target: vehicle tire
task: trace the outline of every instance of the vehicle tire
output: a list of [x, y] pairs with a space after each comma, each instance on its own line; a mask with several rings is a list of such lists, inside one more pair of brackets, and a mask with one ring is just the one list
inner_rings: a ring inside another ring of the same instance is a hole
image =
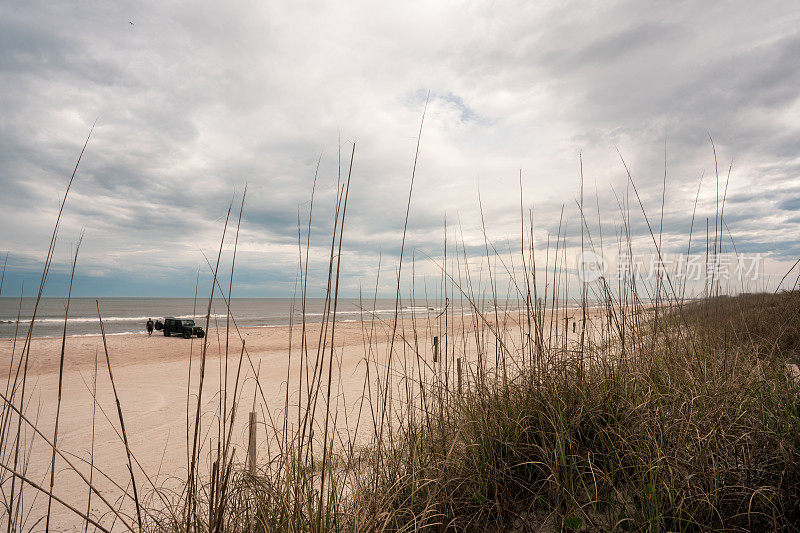
[[202, 339], [205, 335], [205, 333], [201, 331], [197, 333], [197, 338]]
[[191, 332], [187, 330], [184, 330], [182, 333], [182, 337], [185, 339], [189, 339], [191, 336]]
[[165, 327], [163, 330], [163, 334], [165, 337], [169, 337], [170, 335], [169, 336], [169, 332]]

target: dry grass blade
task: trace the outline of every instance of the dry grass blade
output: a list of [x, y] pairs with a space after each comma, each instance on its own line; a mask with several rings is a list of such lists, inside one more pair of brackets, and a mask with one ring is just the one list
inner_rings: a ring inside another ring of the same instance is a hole
[[124, 423], [124, 419], [121, 404], [114, 380], [112, 368], [99, 302], [97, 299], [96, 303], [106, 361], [113, 394], [114, 394], [118, 417], [124, 445], [127, 458], [128, 468], [130, 476], [138, 525], [141, 531], [142, 525], [141, 508], [138, 495], [134, 471], [133, 468], [128, 438]]
[[[22, 349], [23, 355], [20, 360], [20, 364], [24, 359], [24, 366], [22, 374], [22, 384], [19, 402], [20, 407], [24, 406], [30, 351], [30, 344], [38, 309], [44, 290], [54, 251], [59, 227], [64, 208], [73, 182], [86, 148], [95, 126], [96, 120], [88, 135], [77, 160], [66, 188], [58, 211], [45, 261], [37, 295], [35, 300], [25, 341]], [[14, 445], [14, 456], [12, 472], [12, 483], [8, 508], [8, 516], [7, 532], [10, 532], [13, 521], [12, 510], [14, 505], [16, 473], [19, 465], [20, 451], [20, 434], [22, 427], [22, 421], [18, 419], [17, 430]], [[11, 388], [10, 397], [13, 401], [16, 390], [16, 382], [19, 370]]]
[[[187, 513], [186, 517], [187, 523], [194, 523], [196, 519], [195, 513], [196, 505], [196, 468], [199, 450], [200, 418], [202, 407], [202, 398], [207, 358], [208, 334], [203, 337], [203, 345], [201, 355], [201, 363], [197, 397], [197, 403], [195, 416], [194, 433], [188, 483], [189, 483], [187, 498]], [[216, 264], [214, 270], [212, 284], [206, 318], [205, 331], [209, 331], [209, 326], [214, 294], [217, 283], [217, 276], [229, 218], [232, 205], [229, 205], [226, 216]]]
[[51, 514], [52, 494], [54, 486], [55, 474], [56, 450], [58, 443], [58, 428], [61, 409], [63, 380], [67, 327], [72, 289], [77, 261], [78, 254], [83, 236], [82, 234], [76, 246], [71, 269], [67, 300], [66, 304], [59, 365], [57, 404], [53, 436], [53, 448], [51, 456], [49, 494], [45, 526], [45, 531], [49, 531]]

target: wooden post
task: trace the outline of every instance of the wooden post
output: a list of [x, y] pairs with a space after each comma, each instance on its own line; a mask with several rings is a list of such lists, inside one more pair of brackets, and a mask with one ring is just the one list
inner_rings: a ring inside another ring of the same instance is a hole
[[457, 358], [457, 382], [459, 397], [462, 393], [462, 372], [461, 357]]
[[256, 411], [249, 412], [249, 432], [248, 455], [248, 470], [250, 474], [254, 476], [256, 472], [256, 426], [257, 422]]
[[433, 341], [434, 354], [433, 355], [433, 362], [436, 363], [438, 362], [438, 354], [439, 342], [439, 338], [438, 336], [434, 336]]

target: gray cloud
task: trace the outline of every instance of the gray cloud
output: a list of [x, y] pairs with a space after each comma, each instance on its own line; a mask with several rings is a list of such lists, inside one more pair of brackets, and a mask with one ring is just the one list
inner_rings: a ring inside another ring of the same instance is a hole
[[499, 242], [519, 240], [519, 172], [522, 168], [525, 208], [534, 207], [537, 243], [556, 238], [562, 206], [568, 243], [575, 247], [581, 224], [576, 206], [582, 153], [588, 226], [597, 233], [597, 202], [606, 240], [613, 241], [621, 223], [618, 201], [631, 205], [630, 230], [644, 248], [650, 237], [616, 149], [628, 164], [652, 223], [659, 219], [664, 165], [668, 168], [663, 240], [677, 252], [685, 248], [699, 177], [704, 175], [696, 217], [698, 225], [716, 212], [716, 175], [709, 133], [716, 143], [722, 188], [733, 161], [725, 217], [740, 249], [786, 259], [798, 255], [800, 164], [795, 153], [800, 137], [798, 92], [800, 84], [800, 9], [787, 2], [613, 2], [454, 4], [409, 3], [378, 7], [368, 3], [340, 5], [311, 1], [287, 5], [228, 3], [53, 4], [39, 1], [0, 8], [0, 228], [0, 249], [10, 249], [15, 280], [36, 275], [66, 181], [91, 124], [99, 118], [65, 211], [57, 257], [60, 265], [68, 263], [70, 245], [87, 229], [80, 263], [86, 275], [81, 287], [128, 294], [159, 287], [159, 272], [181, 277], [180, 291], [193, 286], [195, 269], [217, 248], [225, 212], [247, 184], [248, 195], [241, 234], [240, 283], [255, 295], [290, 293], [297, 266], [298, 213], [303, 240], [317, 158], [322, 155], [315, 196], [312, 244], [315, 276], [324, 276], [335, 203], [339, 149], [346, 170], [353, 141], [356, 147], [345, 234], [348, 291], [375, 274], [379, 255], [389, 273], [397, 262], [420, 115], [430, 92], [406, 243], [418, 258], [441, 251], [445, 215], [453, 238], [463, 233], [469, 253], [480, 255], [483, 241], [478, 190], [489, 237]]

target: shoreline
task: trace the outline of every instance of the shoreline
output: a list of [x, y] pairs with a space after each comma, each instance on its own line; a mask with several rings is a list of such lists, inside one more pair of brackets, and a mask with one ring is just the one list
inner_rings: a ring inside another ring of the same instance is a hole
[[[364, 318], [341, 318], [336, 320], [336, 324], [345, 324], [379, 322], [385, 322], [393, 320], [393, 316], [380, 317], [378, 312], [364, 311]], [[295, 327], [300, 327], [300, 321], [293, 324], [286, 323], [274, 324], [250, 324], [238, 326], [239, 330], [284, 328]], [[400, 310], [398, 323], [414, 320], [419, 321], [430, 321], [439, 320], [439, 316], [412, 316], [412, 312]], [[138, 336], [146, 335], [144, 323], [142, 323], [141, 330], [105, 333], [105, 337]], [[31, 340], [62, 340], [62, 334], [33, 335]], [[65, 338], [83, 338], [102, 337], [102, 333], [79, 333], [67, 334]], [[25, 341], [26, 335], [0, 336], [0, 343], [18, 341]], [[461, 312], [448, 315], [451, 320], [458, 320], [462, 317], [473, 317], [476, 313], [472, 309], [468, 312]], [[515, 309], [502, 309], [498, 305], [498, 310], [504, 315], [512, 315], [526, 311], [525, 306]], [[581, 305], [559, 307], [556, 313], [560, 314], [565, 311], [581, 310]], [[306, 320], [306, 326], [311, 327], [321, 323], [318, 314], [313, 314], [314, 320]], [[588, 305], [587, 310], [591, 313], [606, 309], [605, 305]], [[486, 309], [483, 314], [489, 321], [493, 321], [494, 309]], [[29, 317], [27, 320], [19, 319], [20, 331], [24, 331], [23, 325], [27, 328], [30, 323]], [[68, 323], [74, 321], [83, 323], [90, 319], [78, 317], [69, 319]], [[203, 326], [204, 317], [195, 318], [196, 325]], [[225, 327], [209, 327], [209, 331], [222, 330]], [[0, 321], [0, 323], [12, 324], [17, 321]], [[153, 336], [161, 336], [160, 331], [154, 331]], [[235, 331], [238, 327], [231, 325], [231, 331]], [[124, 317], [119, 320], [130, 320]], [[59, 319], [62, 325], [64, 319]], [[108, 320], [104, 318], [104, 323]]]
[[[106, 334], [106, 343], [113, 366], [143, 365], [179, 361], [186, 363], [190, 357], [199, 356], [205, 342], [207, 358], [224, 359], [226, 343], [229, 357], [238, 356], [242, 340], [250, 357], [288, 356], [296, 352], [301, 343], [303, 324], [267, 325], [231, 327], [227, 335], [225, 328], [210, 328], [204, 339], [185, 339], [177, 336], [165, 337], [159, 331], [148, 337], [147, 332]], [[363, 345], [366, 335], [374, 342], [385, 342], [391, 337], [392, 319], [375, 318], [367, 320], [342, 319], [336, 321], [336, 349]], [[93, 368], [95, 351], [99, 353], [101, 359], [106, 358], [101, 334], [70, 335], [65, 338], [65, 371]], [[29, 374], [40, 375], [58, 372], [62, 337], [32, 337], [30, 346]], [[408, 317], [397, 320], [397, 335], [401, 338], [408, 333], [408, 338], [431, 337], [444, 334], [444, 317]], [[495, 315], [483, 314], [483, 320], [476, 320], [476, 314], [464, 314], [449, 317], [447, 335], [463, 335], [473, 330], [476, 326], [494, 325]], [[0, 338], [0, 379], [7, 378], [11, 363], [12, 348], [15, 348], [14, 361], [16, 366], [25, 337]], [[307, 349], [316, 351], [322, 322], [305, 322]], [[509, 311], [500, 315], [502, 330], [519, 327], [520, 312]], [[561, 316], [554, 325], [578, 308], [561, 308], [555, 313]], [[605, 311], [605, 307], [587, 308], [589, 319]]]

